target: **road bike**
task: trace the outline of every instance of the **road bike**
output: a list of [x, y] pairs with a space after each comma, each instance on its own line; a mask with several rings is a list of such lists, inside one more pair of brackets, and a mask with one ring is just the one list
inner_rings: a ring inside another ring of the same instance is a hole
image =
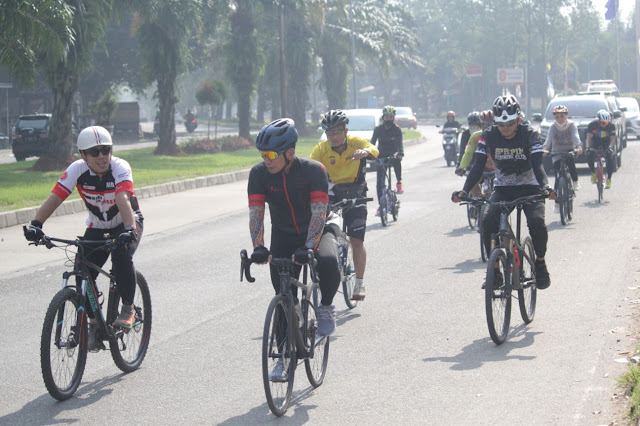
[[605, 178], [606, 156], [606, 151], [602, 149], [597, 149], [591, 148], [590, 150], [595, 153], [595, 161], [596, 185], [598, 193], [598, 202], [602, 204], [603, 198], [603, 193]]
[[342, 216], [343, 213], [353, 208], [362, 208], [366, 202], [373, 201], [374, 198], [360, 197], [345, 199], [331, 204], [330, 208], [331, 212], [327, 220], [326, 226], [331, 227], [336, 237], [338, 245], [339, 264], [344, 300], [350, 309], [357, 307], [358, 301], [352, 299], [354, 289], [356, 280], [356, 274], [353, 259], [353, 250], [347, 234], [347, 228]]
[[568, 152], [551, 152], [548, 154], [559, 158], [560, 166], [555, 170], [557, 170], [555, 178], [555, 187], [557, 194], [557, 201], [559, 208], [560, 217], [562, 225], [566, 225], [573, 217], [573, 201], [575, 197], [575, 193], [567, 162], [568, 158], [574, 158], [576, 154], [572, 151]]
[[[316, 308], [312, 298], [319, 285], [316, 273], [316, 261], [313, 255], [313, 250], [308, 250], [308, 264], [304, 264], [303, 283], [291, 276], [295, 265], [291, 258], [272, 258], [270, 262], [277, 267], [280, 279], [280, 291], [270, 302], [265, 319], [262, 342], [262, 374], [265, 393], [268, 405], [273, 414], [279, 417], [285, 413], [290, 405], [296, 367], [299, 360], [304, 360], [307, 377], [311, 385], [315, 388], [321, 385], [325, 376], [328, 361], [330, 337], [317, 335], [317, 321]], [[250, 274], [251, 260], [245, 250], [241, 250], [241, 282], [244, 276], [250, 282], [256, 281]], [[299, 289], [301, 294], [298, 301], [294, 295], [294, 289]], [[307, 284], [307, 269], [311, 278]]]
[[[106, 236], [106, 240], [86, 240], [82, 238], [71, 240], [45, 236], [40, 240], [29, 244], [63, 249], [66, 253], [72, 270], [63, 273], [62, 288], [53, 298], [46, 313], [41, 336], [41, 367], [45, 386], [52, 397], [61, 401], [71, 398], [79, 386], [85, 369], [88, 350], [88, 323], [87, 310], [91, 309], [97, 322], [96, 340], [98, 345], [95, 351], [106, 350], [104, 342], [108, 342], [111, 355], [117, 367], [125, 373], [137, 370], [145, 357], [148, 348], [152, 322], [152, 312], [149, 288], [146, 280], [140, 272], [136, 270], [136, 287], [134, 304], [135, 316], [134, 326], [130, 329], [114, 327], [113, 323], [118, 315], [121, 299], [113, 272], [107, 272], [88, 260], [87, 256], [94, 251], [114, 251], [118, 246], [117, 237]], [[105, 319], [102, 308], [104, 300], [103, 293], [99, 291], [90, 271], [95, 271], [109, 279], [109, 293]], [[69, 247], [76, 247], [74, 259], [70, 258], [74, 251]], [[69, 278], [74, 276], [79, 278], [69, 282]]]
[[[516, 199], [512, 201], [484, 201], [489, 205], [497, 205], [500, 209], [500, 223], [498, 232], [492, 235], [492, 248], [487, 267], [485, 291], [485, 307], [487, 323], [490, 335], [495, 344], [501, 344], [506, 340], [510, 323], [511, 312], [512, 292], [516, 291], [521, 315], [524, 322], [528, 324], [533, 321], [535, 313], [537, 294], [535, 271], [535, 253], [531, 237], [527, 236], [521, 243], [521, 219], [523, 206], [528, 203], [537, 202], [547, 197], [543, 194], [534, 194]], [[516, 218], [516, 234], [512, 230], [509, 219], [510, 213], [515, 207], [517, 211]], [[467, 196], [462, 201], [470, 201]]]
[[393, 156], [389, 157], [376, 158], [376, 162], [379, 167], [383, 168], [385, 172], [385, 176], [384, 178], [385, 184], [382, 189], [382, 194], [379, 201], [379, 210], [381, 222], [383, 226], [388, 226], [388, 216], [390, 213], [394, 221], [397, 221], [400, 205], [397, 192], [392, 186], [391, 172], [392, 166], [392, 161], [395, 157], [395, 153]]

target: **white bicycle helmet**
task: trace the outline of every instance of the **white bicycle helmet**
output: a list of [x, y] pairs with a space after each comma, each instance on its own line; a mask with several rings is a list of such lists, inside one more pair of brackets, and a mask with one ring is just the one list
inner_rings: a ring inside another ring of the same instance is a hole
[[83, 151], [99, 145], [113, 145], [112, 139], [110, 133], [104, 128], [100, 126], [91, 126], [84, 129], [79, 133], [77, 141], [77, 146], [80, 151]]
[[600, 109], [596, 114], [596, 118], [601, 122], [610, 122], [611, 120], [611, 116], [609, 112], [603, 109]]
[[493, 113], [495, 122], [507, 122], [516, 119], [520, 117], [521, 110], [520, 106], [516, 97], [512, 95], [508, 95], [506, 96], [500, 96], [495, 99], [493, 106]]

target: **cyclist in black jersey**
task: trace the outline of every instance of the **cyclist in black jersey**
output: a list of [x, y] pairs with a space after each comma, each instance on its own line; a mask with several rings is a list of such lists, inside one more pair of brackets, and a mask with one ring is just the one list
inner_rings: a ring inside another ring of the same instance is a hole
[[611, 121], [611, 114], [605, 110], [599, 110], [596, 114], [596, 119], [591, 122], [588, 126], [586, 136], [586, 145], [589, 150], [588, 165], [591, 172], [591, 183], [596, 184], [596, 176], [594, 164], [595, 158], [595, 153], [592, 149], [601, 149], [605, 150], [607, 177], [605, 184], [605, 188], [611, 188], [611, 179], [616, 167], [614, 155], [615, 148], [616, 132], [615, 126]]
[[[473, 166], [466, 180], [462, 191], [455, 191], [452, 196], [452, 201], [460, 203], [460, 197], [466, 196], [481, 176], [489, 155], [493, 160], [495, 167], [494, 193], [491, 197], [491, 201], [511, 201], [523, 196], [537, 194], [542, 190], [548, 194], [550, 199], [554, 200], [558, 197], [548, 183], [547, 177], [542, 166], [543, 147], [538, 132], [521, 123], [520, 106], [514, 95], [496, 97], [493, 107], [494, 120], [497, 125], [484, 130], [479, 139], [473, 162]], [[545, 220], [544, 200], [535, 203], [527, 204], [523, 208], [537, 258], [535, 262], [536, 285], [540, 290], [550, 287], [550, 279], [545, 260], [548, 236]], [[490, 205], [483, 222], [483, 236], [487, 253], [491, 253], [491, 235], [497, 232], [499, 227], [500, 209], [497, 205]]]
[[[377, 144], [379, 152], [378, 158], [395, 156], [390, 160], [394, 169], [396, 179], [396, 189], [398, 194], [404, 193], [404, 188], [402, 182], [402, 169], [401, 162], [404, 155], [402, 130], [394, 122], [396, 114], [396, 110], [393, 106], [387, 105], [382, 109], [382, 116], [383, 122], [375, 128], [370, 142], [373, 145]], [[378, 164], [377, 171], [377, 190], [378, 200], [382, 195], [382, 189], [385, 184], [385, 180], [386, 168]], [[380, 216], [379, 207], [376, 216]]]
[[[37, 241], [44, 236], [42, 229], [44, 223], [76, 187], [88, 210], [87, 228], [84, 235], [85, 239], [94, 240], [105, 239], [104, 234], [117, 235], [120, 243], [111, 254], [114, 272], [123, 303], [121, 312], [112, 325], [123, 328], [132, 328], [135, 315], [133, 303], [136, 288], [135, 269], [132, 258], [140, 241], [143, 230], [143, 217], [134, 192], [131, 168], [128, 162], [112, 155], [112, 137], [104, 127], [92, 126], [82, 130], [78, 135], [77, 146], [82, 158], [71, 164], [61, 176], [45, 203], [38, 209], [35, 218], [25, 230], [25, 238], [30, 241]], [[97, 348], [96, 336], [97, 326], [91, 307], [87, 304], [89, 321], [88, 349], [92, 350]], [[109, 258], [109, 252], [95, 251], [86, 257], [101, 268]], [[99, 272], [91, 270], [91, 274], [95, 280]]]
[[[254, 250], [250, 259], [257, 263], [267, 263], [271, 257], [292, 257], [298, 264], [293, 276], [298, 277], [301, 269], [301, 264], [306, 263], [307, 249], [313, 249], [318, 262], [317, 267], [322, 297], [317, 311], [319, 335], [331, 335], [335, 329], [335, 306], [332, 302], [340, 284], [340, 276], [336, 237], [329, 228], [324, 227], [328, 203], [328, 177], [322, 164], [313, 160], [297, 157], [294, 152], [298, 137], [294, 121], [286, 117], [274, 121], [262, 128], [256, 140], [256, 145], [264, 160], [251, 169], [248, 184], [248, 194], [250, 213], [250, 232]], [[271, 220], [271, 241], [270, 250], [264, 246], [264, 223], [265, 203], [269, 204]], [[280, 285], [277, 268], [270, 264], [272, 284], [277, 294]]]

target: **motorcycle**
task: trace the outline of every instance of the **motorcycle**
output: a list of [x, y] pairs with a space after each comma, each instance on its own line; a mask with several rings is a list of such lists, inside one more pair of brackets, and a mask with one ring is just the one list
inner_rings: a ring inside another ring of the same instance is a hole
[[444, 158], [446, 163], [448, 167], [455, 165], [457, 159], [458, 151], [458, 139], [459, 129], [452, 127], [447, 128], [443, 128], [441, 132], [443, 135], [442, 143], [444, 152]]
[[197, 120], [194, 118], [190, 120], [185, 120], [184, 124], [186, 129], [188, 133], [193, 133], [194, 131], [197, 127]]

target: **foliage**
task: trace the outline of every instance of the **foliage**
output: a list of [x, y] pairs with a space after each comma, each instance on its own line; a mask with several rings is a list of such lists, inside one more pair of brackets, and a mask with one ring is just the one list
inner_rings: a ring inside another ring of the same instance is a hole
[[205, 139], [198, 139], [190, 141], [182, 145], [182, 149], [185, 153], [190, 155], [199, 154], [211, 154], [219, 152], [231, 152], [244, 149], [248, 149], [252, 147], [252, 143], [248, 139], [237, 136], [226, 136], [217, 140]]
[[107, 126], [111, 125], [111, 121], [118, 107], [118, 101], [115, 93], [113, 89], [107, 89], [98, 100], [90, 105], [90, 112], [94, 115], [97, 125], [102, 126]]
[[223, 83], [219, 81], [212, 82], [205, 82], [201, 88], [196, 92], [196, 99], [200, 105], [219, 105], [225, 101], [226, 95], [226, 90]]
[[628, 398], [629, 411], [628, 412], [628, 416], [636, 425], [640, 419], [640, 369], [637, 365], [631, 364], [629, 371], [618, 378], [618, 384], [625, 392]]

